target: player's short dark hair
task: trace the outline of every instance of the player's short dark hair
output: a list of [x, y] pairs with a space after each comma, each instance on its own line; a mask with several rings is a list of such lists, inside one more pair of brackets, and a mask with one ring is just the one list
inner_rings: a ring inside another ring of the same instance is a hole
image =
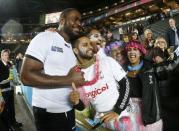
[[64, 9], [61, 14], [60, 17], [61, 18], [66, 18], [68, 14], [72, 11], [79, 11], [77, 9], [73, 8], [66, 8], [68, 9]]

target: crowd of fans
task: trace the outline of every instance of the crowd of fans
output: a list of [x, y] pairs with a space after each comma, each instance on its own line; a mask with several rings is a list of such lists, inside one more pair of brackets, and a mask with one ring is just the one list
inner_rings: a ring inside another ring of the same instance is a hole
[[[118, 41], [114, 40], [106, 43], [105, 51], [107, 55], [112, 57], [118, 61], [128, 73], [128, 77], [132, 86], [131, 88], [132, 90], [135, 86], [139, 86], [133, 78], [138, 72], [130, 70], [129, 65], [132, 65], [133, 59], [138, 56], [134, 52], [132, 56], [129, 55], [129, 50], [132, 50], [128, 47], [132, 47], [138, 50], [143, 54], [137, 59], [141, 59], [138, 61], [144, 61], [144, 63], [149, 62], [145, 65], [150, 66], [148, 65], [152, 64], [153, 72], [157, 82], [158, 87], [158, 96], [160, 100], [161, 117], [163, 121], [163, 128], [165, 131], [172, 130], [174, 131], [178, 129], [177, 123], [175, 123], [179, 115], [177, 111], [179, 107], [179, 103], [177, 101], [179, 100], [178, 95], [177, 80], [179, 76], [178, 57], [175, 53], [178, 47], [178, 40], [179, 36], [178, 29], [175, 24], [175, 19], [169, 19], [169, 24], [170, 28], [166, 32], [166, 38], [160, 36], [154, 37], [152, 32], [149, 28], [144, 31], [144, 39], [139, 39], [139, 36], [137, 32], [131, 32], [130, 35], [124, 35], [122, 40]], [[139, 79], [144, 72], [139, 70]], [[139, 92], [143, 93], [144, 87], [142, 87]], [[143, 101], [143, 106], [150, 103]], [[150, 95], [149, 91], [148, 93], [144, 95]], [[138, 96], [143, 96], [143, 94], [137, 95]], [[146, 50], [144, 53], [144, 49]], [[135, 93], [134, 97], [136, 97]]]

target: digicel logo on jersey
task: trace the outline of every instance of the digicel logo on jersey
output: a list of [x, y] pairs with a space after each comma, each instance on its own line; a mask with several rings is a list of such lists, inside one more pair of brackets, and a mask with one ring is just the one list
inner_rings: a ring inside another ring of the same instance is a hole
[[87, 93], [85, 93], [86, 97], [90, 97], [90, 95], [93, 99], [94, 98], [98, 95], [107, 90], [108, 90], [108, 86], [106, 82], [106, 86], [105, 84], [103, 87], [96, 89], [95, 87], [95, 90]]

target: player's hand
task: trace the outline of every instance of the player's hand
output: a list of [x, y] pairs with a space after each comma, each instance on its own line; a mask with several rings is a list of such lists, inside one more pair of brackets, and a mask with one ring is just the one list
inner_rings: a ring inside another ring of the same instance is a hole
[[117, 119], [119, 115], [115, 112], [112, 111], [107, 113], [99, 119], [101, 119], [101, 121], [104, 121], [106, 123], [112, 120], [113, 120]]
[[72, 83], [73, 81], [76, 86], [77, 87], [81, 86], [85, 83], [84, 74], [80, 69], [78, 66], [76, 66], [72, 68], [71, 69], [68, 74], [67, 76], [71, 83]]
[[70, 101], [73, 105], [77, 105], [78, 104], [80, 99], [80, 95], [76, 88], [75, 84], [76, 83], [72, 82], [72, 92], [70, 94]]

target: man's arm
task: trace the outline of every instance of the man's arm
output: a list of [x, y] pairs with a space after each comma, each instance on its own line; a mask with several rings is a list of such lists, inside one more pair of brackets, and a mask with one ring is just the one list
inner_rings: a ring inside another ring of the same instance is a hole
[[114, 110], [112, 110], [120, 115], [121, 112], [125, 109], [128, 104], [130, 96], [130, 87], [129, 82], [127, 78], [128, 77], [124, 77], [121, 81], [118, 82], [120, 87], [119, 90], [119, 94], [120, 94], [116, 104], [115, 103]]
[[119, 114], [121, 113], [121, 111], [125, 109], [128, 103], [130, 95], [130, 89], [129, 82], [126, 76], [126, 73], [122, 67], [112, 58], [108, 57], [108, 59], [111, 71], [116, 81], [118, 81], [119, 87], [118, 91], [119, 93], [119, 97], [117, 101], [113, 111]]
[[22, 81], [24, 85], [26, 85], [34, 87], [34, 86], [40, 88], [51, 88], [51, 87], [55, 88], [59, 88], [59, 86], [70, 86], [73, 81], [77, 86], [84, 84], [85, 79], [84, 81], [83, 73], [81, 72], [76, 72], [74, 68], [72, 68], [66, 76], [51, 76], [43, 73], [43, 63], [38, 60], [35, 57], [34, 59], [29, 57], [25, 57], [22, 65], [21, 74], [21, 81]]

